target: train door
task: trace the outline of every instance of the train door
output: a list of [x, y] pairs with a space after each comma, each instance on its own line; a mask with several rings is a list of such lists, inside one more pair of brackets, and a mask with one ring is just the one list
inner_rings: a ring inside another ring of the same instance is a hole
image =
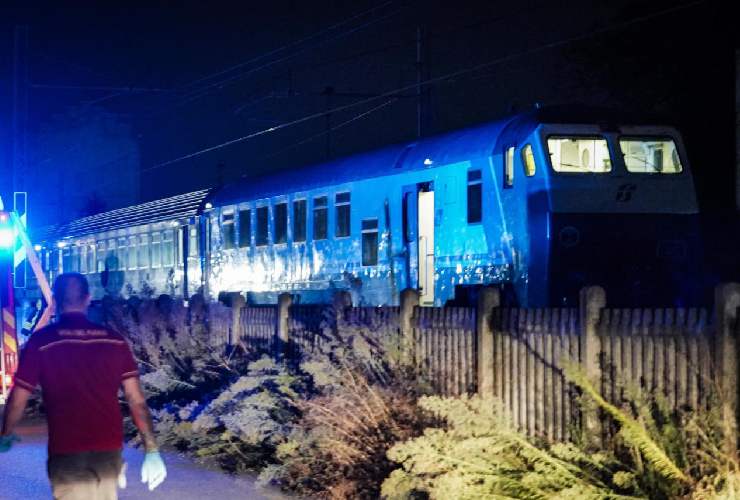
[[415, 288], [420, 291], [420, 305], [433, 306], [435, 295], [434, 231], [434, 192], [432, 183], [420, 183], [403, 187], [403, 228], [405, 248], [406, 287]]
[[418, 252], [420, 305], [425, 306], [430, 306], [434, 304], [435, 290], [434, 234], [434, 191], [430, 189], [426, 191], [420, 190], [418, 194]]

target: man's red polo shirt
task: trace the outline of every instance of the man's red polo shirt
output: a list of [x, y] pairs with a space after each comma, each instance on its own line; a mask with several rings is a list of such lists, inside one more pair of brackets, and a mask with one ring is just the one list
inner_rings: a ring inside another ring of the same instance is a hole
[[19, 386], [32, 391], [40, 384], [46, 409], [49, 429], [49, 454], [65, 454], [89, 451], [111, 451], [121, 449], [123, 441], [123, 423], [118, 398], [118, 391], [123, 380], [139, 375], [130, 347], [121, 335], [109, 329], [91, 322], [81, 313], [62, 314], [59, 321], [32, 334], [21, 354], [19, 369], [14, 382]]

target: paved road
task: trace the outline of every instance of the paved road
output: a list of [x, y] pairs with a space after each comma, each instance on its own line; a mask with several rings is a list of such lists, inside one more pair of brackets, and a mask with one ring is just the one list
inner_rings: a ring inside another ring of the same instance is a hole
[[[149, 492], [140, 481], [139, 471], [144, 454], [139, 450], [126, 448], [123, 454], [128, 466], [127, 478], [128, 484], [127, 489], [119, 491], [119, 500], [151, 500], [174, 499], [178, 500], [283, 499], [289, 498], [276, 492], [257, 491], [254, 482], [254, 477], [248, 476], [233, 477], [214, 470], [210, 470], [185, 457], [172, 453], [163, 453], [168, 470], [167, 480], [153, 492]], [[17, 433], [21, 436], [22, 442], [16, 444], [10, 452], [0, 454], [0, 500], [46, 500], [52, 498], [47, 480], [45, 468], [47, 438], [44, 423], [24, 424]]]

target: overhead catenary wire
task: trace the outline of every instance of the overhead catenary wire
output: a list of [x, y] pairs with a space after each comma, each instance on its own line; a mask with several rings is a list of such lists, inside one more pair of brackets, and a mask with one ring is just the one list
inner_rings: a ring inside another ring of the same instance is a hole
[[563, 46], [606, 33], [623, 29], [629, 26], [700, 5], [708, 0], [700, 0], [672, 7], [593, 30], [586, 33], [550, 42], [536, 47], [493, 59], [439, 76], [399, 87], [368, 98], [336, 107], [332, 109], [314, 113], [239, 137], [163, 162], [151, 166], [141, 170], [142, 173], [151, 171], [249, 140], [315, 119], [324, 116], [329, 113], [335, 113], [350, 109], [382, 99], [392, 97], [400, 93], [414, 89], [419, 86], [434, 84], [532, 54]]
[[303, 48], [274, 60], [268, 61], [261, 65], [212, 83], [204, 87], [195, 90], [179, 98], [174, 104], [172, 103], [164, 108], [168, 109], [173, 106], [181, 106], [211, 93], [216, 89], [221, 89], [225, 86], [261, 71], [294, 58], [309, 50], [314, 49], [343, 38], [374, 25], [392, 18], [403, 10], [403, 8], [399, 8], [388, 14], [368, 21], [360, 25], [326, 39], [318, 41], [314, 45]]
[[389, 0], [381, 4], [352, 15], [317, 32], [274, 49], [227, 68], [199, 78], [180, 87], [183, 88], [192, 87], [198, 84], [247, 66], [260, 60], [293, 47], [305, 42], [362, 17], [368, 14], [384, 8], [394, 3], [395, 0]]

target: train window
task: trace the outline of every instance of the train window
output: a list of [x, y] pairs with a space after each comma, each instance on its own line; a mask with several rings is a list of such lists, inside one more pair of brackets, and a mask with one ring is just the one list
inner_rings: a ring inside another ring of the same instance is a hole
[[141, 234], [139, 237], [139, 244], [137, 248], [138, 258], [138, 265], [140, 269], [148, 268], [150, 264], [149, 243], [149, 234]]
[[511, 147], [507, 148], [505, 159], [504, 176], [504, 187], [508, 188], [513, 186], [514, 176], [514, 159], [515, 147]]
[[52, 250], [48, 253], [50, 254], [50, 264], [49, 268], [54, 274], [57, 270], [58, 272], [59, 264], [59, 255], [57, 250]]
[[86, 273], [95, 273], [96, 271], [95, 249], [95, 245], [90, 244], [87, 245], [86, 260]]
[[268, 206], [257, 207], [256, 216], [256, 225], [257, 223], [255, 242], [256, 246], [266, 246], [268, 243], [268, 223], [269, 219], [268, 214]]
[[88, 263], [87, 259], [88, 247], [87, 245], [81, 245], [79, 248], [79, 272], [83, 274], [88, 274]]
[[327, 238], [327, 230], [328, 226], [327, 221], [328, 216], [327, 199], [326, 195], [314, 198], [313, 203], [313, 240], [323, 240]]
[[161, 265], [161, 234], [157, 232], [151, 234], [150, 256], [151, 254], [151, 268], [159, 268]]
[[234, 218], [235, 216], [233, 212], [229, 213], [222, 213], [222, 232], [223, 248], [228, 250], [229, 249], [233, 249], [235, 246], [235, 235]]
[[620, 138], [619, 145], [628, 171], [638, 173], [658, 173], [673, 174], [682, 172], [682, 167], [676, 146], [673, 140], [668, 138], [636, 138]]
[[[238, 244], [240, 248], [250, 247], [251, 241], [251, 209], [243, 209], [239, 211], [239, 221]], [[195, 229], [191, 229], [191, 248], [192, 246], [192, 232]], [[196, 238], [196, 246], [197, 244], [197, 236]]]
[[350, 235], [350, 193], [348, 192], [336, 194], [335, 200], [336, 210], [336, 237], [346, 237]]
[[[198, 255], [199, 244], [198, 237], [198, 228], [192, 225], [189, 229], [189, 243], [188, 254], [189, 258], [196, 258]], [[242, 215], [243, 211], [240, 211], [240, 234], [241, 232], [241, 226], [243, 223]], [[247, 215], [247, 221], [249, 218]]]
[[162, 267], [170, 267], [174, 266], [175, 262], [175, 248], [173, 234], [172, 230], [165, 230], [162, 234]]
[[373, 266], [378, 264], [378, 219], [364, 219], [362, 222], [362, 266]]
[[74, 272], [80, 272], [80, 248], [77, 244], [71, 247], [71, 270]]
[[289, 206], [284, 202], [274, 204], [274, 237], [273, 239], [275, 244], [282, 244], [287, 242], [288, 212], [287, 207]]
[[467, 174], [467, 221], [469, 224], [474, 223], [480, 223], [482, 219], [482, 181], [481, 170], [469, 170]]
[[107, 243], [107, 248], [105, 264], [105, 268], [109, 270], [118, 270], [118, 263], [116, 253], [116, 243], [115, 239], [110, 239]]
[[62, 273], [71, 271], [71, 249], [68, 245], [62, 249]]
[[293, 203], [293, 242], [305, 242], [307, 233], [306, 228], [307, 202], [304, 198], [303, 200], [295, 200]]
[[127, 267], [130, 271], [136, 269], [137, 265], [137, 250], [136, 246], [137, 242], [136, 236], [132, 236], [128, 238], [129, 244], [128, 256]]
[[128, 253], [128, 250], [126, 238], [118, 238], [117, 265], [117, 269], [121, 270], [126, 269]]
[[536, 170], [536, 166], [533, 151], [531, 144], [526, 144], [522, 150], [522, 162], [524, 166], [524, 171], [526, 176], [530, 177], [535, 175]]
[[104, 241], [98, 241], [96, 250], [97, 272], [99, 273], [105, 271], [105, 260], [107, 251], [106, 249], [106, 245]]
[[599, 137], [583, 137], [570, 136], [566, 137], [549, 137], [547, 143], [553, 169], [557, 172], [570, 173], [603, 173], [611, 171], [611, 162], [606, 139]]

